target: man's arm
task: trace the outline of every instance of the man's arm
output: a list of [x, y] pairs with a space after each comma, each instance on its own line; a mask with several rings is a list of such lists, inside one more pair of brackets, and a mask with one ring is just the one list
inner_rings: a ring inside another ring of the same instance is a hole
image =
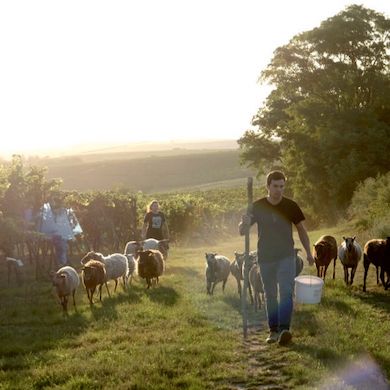
[[303, 221], [302, 221], [295, 225], [297, 229], [300, 240], [306, 252], [307, 260], [310, 266], [314, 264], [314, 260], [311, 253], [310, 240], [307, 233], [306, 229], [303, 223]]

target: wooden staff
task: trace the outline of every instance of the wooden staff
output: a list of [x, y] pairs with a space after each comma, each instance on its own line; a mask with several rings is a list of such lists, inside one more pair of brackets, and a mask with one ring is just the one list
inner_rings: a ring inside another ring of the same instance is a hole
[[[241, 297], [241, 301], [243, 320], [243, 335], [245, 339], [247, 336], [247, 325], [248, 321], [247, 306], [247, 292], [249, 284], [249, 269], [251, 265], [249, 257], [250, 245], [250, 229], [248, 228], [245, 233], [245, 242], [244, 265], [244, 275], [243, 292]], [[248, 176], [247, 183], [247, 196], [248, 200], [247, 207], [247, 214], [250, 218], [252, 212], [253, 196], [253, 178]]]

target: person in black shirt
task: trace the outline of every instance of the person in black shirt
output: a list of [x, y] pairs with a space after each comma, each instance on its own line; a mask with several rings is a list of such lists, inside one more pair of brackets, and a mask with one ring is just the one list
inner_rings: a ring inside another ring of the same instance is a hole
[[153, 200], [147, 207], [147, 211], [144, 217], [144, 221], [142, 229], [142, 238], [144, 239], [153, 238], [159, 240], [165, 239], [169, 239], [169, 232], [168, 227], [165, 216], [159, 209], [159, 203], [157, 200]]
[[303, 223], [305, 218], [302, 211], [296, 202], [283, 196], [286, 179], [285, 175], [279, 171], [272, 171], [267, 176], [267, 187], [268, 195], [254, 202], [251, 216], [244, 215], [239, 226], [239, 231], [242, 236], [255, 222], [258, 227], [258, 238], [257, 249], [260, 272], [264, 287], [267, 316], [270, 333], [265, 342], [270, 343], [277, 342], [282, 345], [287, 344], [292, 338], [290, 328], [293, 306], [293, 294], [296, 272], [296, 267], [292, 227], [293, 223], [297, 230], [301, 242], [306, 252], [309, 265], [315, 264], [310, 249], [310, 241]]

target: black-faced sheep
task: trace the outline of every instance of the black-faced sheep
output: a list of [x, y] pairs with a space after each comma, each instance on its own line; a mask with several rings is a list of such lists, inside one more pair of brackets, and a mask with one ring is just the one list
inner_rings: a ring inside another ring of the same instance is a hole
[[80, 283], [80, 279], [75, 269], [69, 266], [65, 266], [61, 268], [56, 272], [54, 271], [51, 272], [51, 277], [53, 285], [56, 289], [57, 296], [59, 297], [63, 310], [63, 314], [68, 314], [67, 307], [68, 299], [69, 295], [73, 295], [73, 303], [76, 311], [75, 294], [76, 290]]
[[319, 238], [314, 245], [313, 252], [313, 256], [317, 269], [317, 276], [322, 277], [325, 282], [326, 272], [329, 265], [333, 258], [334, 263], [333, 274], [333, 279], [335, 279], [335, 268], [337, 256], [337, 242], [333, 236], [324, 235]]
[[[378, 267], [380, 270], [380, 279], [386, 291], [390, 286], [389, 278], [390, 274], [390, 236], [385, 239], [374, 239], [370, 240], [365, 244], [364, 249], [364, 257], [363, 261], [364, 267], [364, 272], [363, 291], [366, 291], [366, 280], [369, 267], [370, 263], [375, 264], [378, 273]], [[386, 272], [388, 277], [385, 282], [385, 274]]]
[[254, 310], [256, 311], [261, 308], [261, 302], [264, 301], [264, 291], [263, 284], [260, 273], [260, 269], [258, 264], [256, 261], [252, 266], [249, 272], [249, 282], [253, 292], [253, 294], [254, 300], [253, 298]]
[[113, 280], [115, 281], [114, 293], [116, 290], [118, 282], [118, 278], [122, 278], [123, 282], [124, 289], [125, 291], [127, 286], [128, 268], [128, 261], [125, 255], [117, 253], [106, 256], [104, 256], [100, 253], [91, 251], [92, 252], [88, 252], [82, 259], [80, 263], [84, 265], [87, 261], [92, 260], [100, 261], [105, 264], [106, 274], [106, 281]]
[[159, 281], [159, 277], [163, 274], [164, 268], [164, 260], [163, 256], [160, 251], [151, 249], [150, 250], [140, 251], [138, 261], [138, 276], [146, 280], [148, 290], [152, 285], [152, 281], [155, 280], [157, 285]]
[[[344, 280], [346, 285], [352, 285], [354, 277], [358, 264], [361, 259], [362, 255], [362, 249], [358, 242], [354, 239], [357, 237], [343, 237], [343, 241], [338, 249], [338, 255], [344, 269]], [[350, 277], [347, 269], [351, 268], [351, 272]]]
[[102, 285], [105, 284], [109, 297], [110, 293], [107, 284], [106, 271], [104, 263], [94, 260], [90, 260], [82, 267], [82, 277], [84, 285], [86, 289], [89, 301], [92, 306], [93, 302], [93, 296], [97, 286], [99, 286], [99, 299], [101, 302], [101, 295]]
[[208, 294], [212, 295], [215, 287], [217, 283], [222, 282], [222, 290], [224, 291], [225, 286], [230, 272], [230, 261], [227, 257], [213, 253], [206, 253], [206, 285]]

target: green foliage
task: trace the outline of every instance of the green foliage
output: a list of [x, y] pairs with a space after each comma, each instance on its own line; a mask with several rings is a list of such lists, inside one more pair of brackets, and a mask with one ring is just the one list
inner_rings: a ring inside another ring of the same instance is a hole
[[258, 127], [258, 131], [246, 132], [239, 141], [244, 161], [259, 168], [260, 172], [281, 164], [288, 176], [296, 199], [303, 204], [312, 205], [313, 210], [322, 220], [333, 220], [338, 210], [346, 206], [350, 200], [357, 183], [374, 174], [387, 172], [390, 162], [388, 151], [390, 147], [390, 65], [388, 53], [390, 49], [390, 20], [377, 12], [353, 4], [333, 17], [326, 20], [317, 28], [294, 36], [288, 44], [277, 49], [271, 62], [262, 73], [262, 80], [271, 83], [275, 88], [268, 97], [265, 104], [253, 118], [253, 125]]
[[352, 198], [349, 208], [349, 215], [356, 223], [360, 229], [371, 232], [372, 236], [380, 238], [384, 238], [390, 235], [390, 171], [386, 175], [378, 175], [374, 178], [372, 177], [359, 184]]

